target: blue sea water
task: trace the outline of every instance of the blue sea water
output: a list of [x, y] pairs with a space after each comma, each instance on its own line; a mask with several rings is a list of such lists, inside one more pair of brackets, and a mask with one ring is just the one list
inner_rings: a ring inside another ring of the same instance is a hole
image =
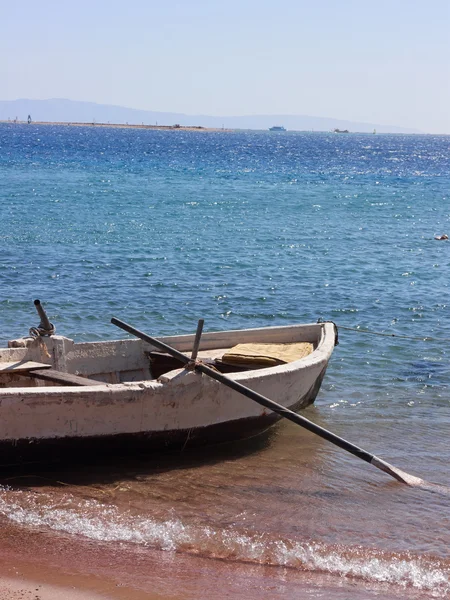
[[[436, 241], [434, 236], [450, 232], [450, 136], [243, 132], [196, 132], [2, 124], [0, 128], [0, 345], [25, 334], [39, 322], [32, 300], [39, 297], [59, 333], [78, 341], [124, 338], [124, 334], [109, 323], [113, 315], [153, 335], [194, 332], [199, 318], [205, 318], [205, 331], [331, 320], [338, 324], [340, 338], [312, 415], [317, 421], [415, 474], [450, 485], [449, 466], [450, 241]], [[443, 514], [448, 514], [448, 503], [411, 500], [408, 537], [401, 539], [404, 525], [402, 503], [387, 504], [389, 534], [377, 540], [377, 530], [359, 531], [352, 519], [359, 506], [363, 515], [373, 488], [350, 508], [340, 507], [339, 527], [322, 535], [325, 540], [446, 557], [450, 538]], [[352, 481], [353, 462], [346, 463], [349, 490], [361, 487], [363, 467]], [[447, 563], [441, 583], [420, 589], [450, 591], [450, 567]], [[336, 467], [332, 487], [343, 485], [334, 454], [329, 459]], [[425, 511], [428, 525], [420, 524]]]
[[[0, 126], [0, 241], [3, 255], [0, 266], [1, 345], [26, 333], [38, 321], [31, 301], [40, 297], [59, 333], [78, 340], [115, 339], [119, 333], [108, 321], [115, 315], [155, 335], [194, 332], [198, 318], [205, 318], [205, 329], [228, 329], [315, 321], [320, 317], [343, 326], [418, 337], [427, 336], [450, 340], [449, 289], [450, 242], [434, 241], [434, 235], [450, 231], [450, 138], [445, 136], [344, 135], [313, 133], [143, 131], [111, 128], [9, 125]], [[370, 366], [363, 376], [377, 380], [381, 371], [416, 384], [447, 382], [447, 373], [443, 365], [448, 343], [406, 343], [391, 339], [350, 335], [350, 356], [362, 350]], [[344, 368], [351, 381], [360, 366], [355, 359]], [[401, 367], [392, 368], [390, 362], [399, 352], [404, 358]], [[346, 347], [338, 355], [347, 357]]]

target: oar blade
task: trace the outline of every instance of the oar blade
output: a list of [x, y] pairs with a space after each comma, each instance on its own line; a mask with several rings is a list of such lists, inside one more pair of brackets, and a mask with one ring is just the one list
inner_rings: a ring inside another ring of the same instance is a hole
[[381, 470], [386, 473], [390, 475], [397, 480], [408, 485], [413, 486], [421, 486], [424, 482], [424, 480], [415, 476], [409, 474], [391, 465], [385, 461], [375, 456], [374, 455], [370, 463]]
[[408, 486], [417, 487], [429, 491], [446, 495], [450, 495], [450, 488], [444, 485], [432, 483], [403, 471], [378, 458], [379, 457], [374, 456], [370, 463], [391, 476], [400, 482], [407, 484]]

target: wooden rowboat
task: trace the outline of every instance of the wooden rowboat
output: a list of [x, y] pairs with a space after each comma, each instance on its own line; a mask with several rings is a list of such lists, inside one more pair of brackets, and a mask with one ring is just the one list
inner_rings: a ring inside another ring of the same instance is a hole
[[[102, 451], [111, 452], [115, 449], [138, 450], [157, 448], [182, 448], [249, 437], [263, 431], [280, 419], [279, 415], [258, 405], [210, 378], [183, 368], [180, 362], [139, 339], [78, 343], [60, 335], [9, 341], [8, 348], [0, 349], [0, 464], [24, 461]], [[295, 411], [310, 405], [316, 398], [336, 341], [335, 326], [331, 323], [312, 324], [206, 333], [201, 338], [198, 358], [235, 380]], [[190, 357], [194, 342], [193, 334], [157, 338]]]

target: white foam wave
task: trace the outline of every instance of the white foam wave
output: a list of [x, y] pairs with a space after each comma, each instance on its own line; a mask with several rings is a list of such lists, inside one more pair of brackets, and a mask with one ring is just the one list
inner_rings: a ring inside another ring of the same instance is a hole
[[275, 539], [267, 533], [242, 532], [232, 529], [216, 530], [210, 527], [189, 525], [176, 518], [160, 521], [151, 518], [120, 512], [116, 506], [106, 506], [95, 500], [79, 500], [69, 494], [61, 496], [57, 503], [48, 494], [17, 491], [0, 488], [0, 514], [20, 525], [39, 528], [43, 527], [104, 542], [126, 542], [150, 546], [164, 550], [188, 553], [214, 558], [293, 568], [305, 571], [314, 571], [347, 577], [358, 578], [373, 582], [387, 583], [429, 591], [440, 596], [450, 593], [450, 570], [447, 564], [430, 558], [405, 555], [395, 555], [363, 548], [351, 548], [314, 542], [303, 542], [287, 539]]

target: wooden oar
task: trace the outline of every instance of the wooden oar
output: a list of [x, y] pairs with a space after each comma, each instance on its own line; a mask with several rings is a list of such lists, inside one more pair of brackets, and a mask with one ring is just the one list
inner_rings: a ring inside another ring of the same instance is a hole
[[[383, 460], [333, 433], [285, 407], [239, 383], [200, 362], [195, 362], [195, 369], [214, 379], [289, 420], [369, 463], [401, 482], [411, 486], [420, 486], [430, 489], [432, 485], [422, 479], [411, 475], [391, 465]], [[192, 363], [192, 359], [168, 345], [140, 331], [120, 320], [112, 318], [111, 323], [150, 344], [168, 353], [185, 364]]]
[[195, 338], [192, 352], [191, 357], [191, 361], [195, 361], [197, 358], [198, 351], [202, 332], [204, 323], [204, 319], [199, 319]]

